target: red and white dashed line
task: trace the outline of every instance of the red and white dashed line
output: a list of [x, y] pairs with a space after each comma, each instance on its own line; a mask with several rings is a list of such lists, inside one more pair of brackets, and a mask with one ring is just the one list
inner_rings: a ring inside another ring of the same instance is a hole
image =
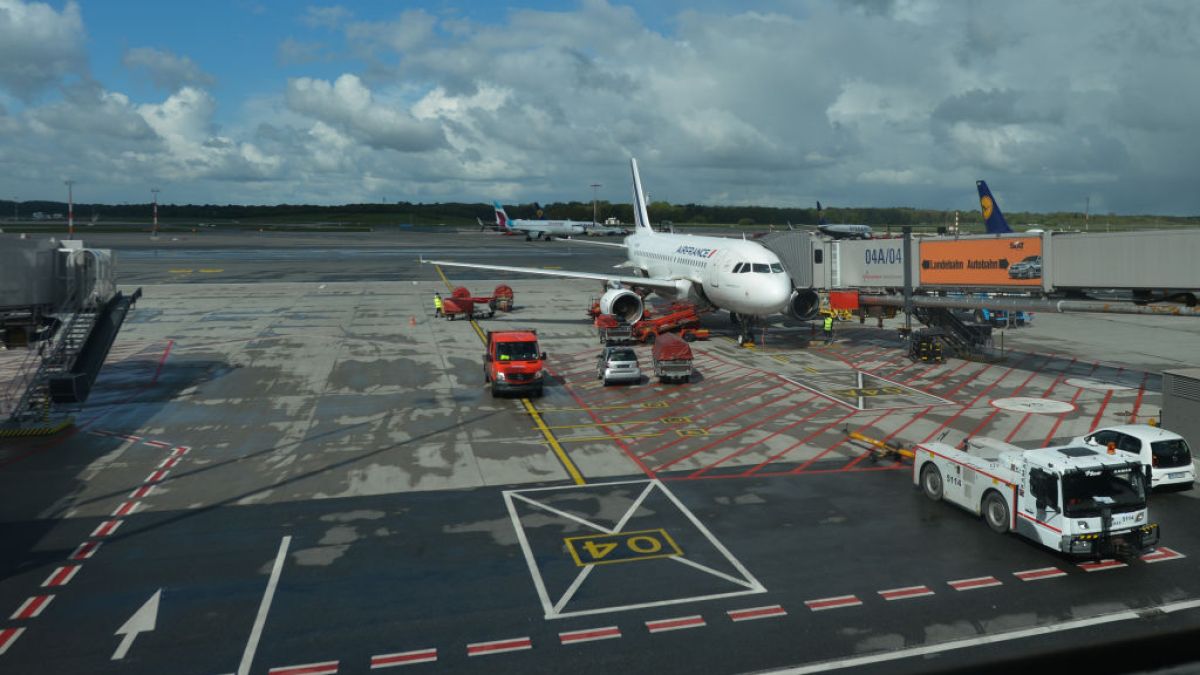
[[160, 469], [171, 469], [179, 462], [180, 458], [177, 456], [169, 456], [160, 462], [157, 468]]
[[170, 448], [171, 444], [165, 442], [154, 440], [143, 440], [142, 442], [147, 445], [165, 449], [166, 448]]
[[437, 662], [437, 649], [435, 648], [372, 656], [370, 669], [378, 669], [434, 662]]
[[1033, 581], [1066, 576], [1066, 572], [1056, 567], [1047, 567], [1015, 572], [1014, 576], [1023, 581]]
[[644, 622], [648, 630], [651, 634], [663, 632], [696, 628], [706, 626], [706, 622], [700, 614], [690, 616]]
[[192, 449], [188, 446], [177, 446], [173, 448], [171, 455], [173, 457], [180, 457], [188, 453]]
[[55, 596], [52, 595], [31, 596], [11, 615], [10, 620], [23, 620], [39, 617]]
[[971, 590], [999, 586], [1003, 583], [993, 576], [985, 576], [973, 578], [953, 581], [949, 581], [948, 585], [958, 591]]
[[467, 647], [467, 654], [472, 657], [532, 649], [532, 640], [528, 637], [517, 638], [502, 640], [468, 644]]
[[1167, 547], [1160, 547], [1154, 552], [1141, 556], [1141, 558], [1144, 562], [1151, 563], [1163, 562], [1163, 561], [1179, 559], [1186, 557], [1185, 555]]
[[855, 595], [847, 595], [804, 601], [811, 611], [818, 611], [862, 605], [862, 601], [858, 599]]
[[138, 442], [142, 440], [142, 437], [138, 436], [115, 433], [112, 436], [133, 442]]
[[85, 541], [77, 547], [70, 557], [71, 560], [85, 560], [91, 558], [99, 548], [102, 543], [98, 541]]
[[1097, 561], [1077, 564], [1079, 568], [1087, 572], [1101, 571], [1126, 567], [1129, 566], [1125, 563], [1117, 560], [1108, 559]]
[[126, 501], [121, 504], [115, 509], [111, 515], [114, 517], [122, 517], [133, 513], [140, 504], [138, 501]]
[[100, 538], [109, 536], [118, 529], [123, 522], [123, 520], [108, 520], [103, 522], [94, 529], [90, 536], [93, 538]]
[[139, 500], [147, 496], [155, 486], [152, 484], [144, 484], [130, 493], [129, 498], [131, 500]]
[[41, 585], [43, 587], [57, 587], [66, 585], [73, 579], [80, 569], [81, 565], [67, 565], [58, 567], [55, 571], [51, 573]]
[[0, 629], [0, 655], [3, 655], [25, 630], [24, 626], [19, 628], [10, 628]]
[[731, 620], [736, 622], [787, 616], [786, 610], [780, 605], [767, 606], [735, 610], [729, 610], [727, 613]]
[[269, 675], [335, 675], [338, 671], [339, 661], [324, 662], [275, 668], [269, 669]]
[[106, 437], [110, 437], [115, 435], [111, 433], [103, 430], [91, 430], [87, 433], [94, 435]]
[[159, 469], [148, 475], [144, 482], [151, 484], [160, 482], [169, 474], [169, 470]]
[[619, 628], [614, 626], [600, 628], [588, 629], [573, 631], [559, 633], [560, 640], [563, 645], [596, 641], [600, 640], [620, 638], [622, 634]]
[[934, 591], [926, 586], [921, 585], [878, 591], [879, 595], [888, 601], [901, 600], [934, 595]]

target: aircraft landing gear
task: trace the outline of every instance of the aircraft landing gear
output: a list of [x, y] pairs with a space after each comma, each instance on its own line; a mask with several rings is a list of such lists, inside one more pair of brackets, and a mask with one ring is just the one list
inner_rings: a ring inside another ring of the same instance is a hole
[[755, 342], [755, 332], [756, 328], [760, 329], [765, 327], [765, 320], [758, 317], [748, 316], [737, 316], [731, 312], [731, 319], [736, 316], [739, 329], [736, 341], [739, 346], [754, 346]]
[[528, 233], [525, 237], [525, 241], [530, 242], [528, 241], [532, 241], [532, 238]]

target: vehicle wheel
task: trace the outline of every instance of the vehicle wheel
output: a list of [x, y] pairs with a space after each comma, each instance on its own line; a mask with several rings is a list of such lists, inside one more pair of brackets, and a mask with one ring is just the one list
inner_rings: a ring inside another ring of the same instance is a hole
[[1003, 534], [1009, 530], [1010, 515], [1008, 507], [1004, 500], [998, 493], [991, 491], [985, 496], [982, 506], [982, 510], [985, 521], [989, 527], [995, 532]]
[[542, 398], [544, 394], [544, 388], [538, 388], [535, 392], [536, 397], [538, 398]]
[[730, 323], [733, 325], [740, 325], [740, 317], [735, 312], [730, 312], [729, 315]]
[[491, 390], [491, 394], [492, 398], [498, 398], [499, 394], [496, 388], [492, 386]]
[[693, 342], [696, 338], [694, 333], [685, 333], [682, 339], [686, 342]]
[[935, 501], [941, 500], [943, 496], [943, 481], [940, 472], [936, 466], [931, 463], [925, 465], [921, 472], [921, 482], [922, 488], [926, 496]]
[[525, 239], [527, 242], [532, 241], [532, 237], [528, 235], [526, 235]]

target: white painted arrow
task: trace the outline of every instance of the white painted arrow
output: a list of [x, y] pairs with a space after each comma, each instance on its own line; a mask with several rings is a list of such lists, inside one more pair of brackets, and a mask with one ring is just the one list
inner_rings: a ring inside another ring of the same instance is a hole
[[155, 630], [156, 621], [162, 589], [160, 588], [113, 634], [124, 636], [110, 660], [118, 660], [123, 659], [139, 633]]

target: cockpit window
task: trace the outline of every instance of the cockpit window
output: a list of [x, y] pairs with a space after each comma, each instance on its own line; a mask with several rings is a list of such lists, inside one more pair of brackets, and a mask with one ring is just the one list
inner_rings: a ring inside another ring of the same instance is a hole
[[735, 265], [732, 270], [733, 273], [741, 273], [742, 263], [738, 262], [740, 263], [735, 264]]
[[741, 273], [750, 272], [750, 264], [743, 262], [737, 265], [734, 270], [735, 273]]
[[770, 267], [768, 264], [758, 263], [753, 263], [753, 271], [756, 273], [770, 273]]
[[783, 267], [782, 267], [781, 263], [772, 263], [770, 265], [772, 273], [783, 273], [784, 271]]

